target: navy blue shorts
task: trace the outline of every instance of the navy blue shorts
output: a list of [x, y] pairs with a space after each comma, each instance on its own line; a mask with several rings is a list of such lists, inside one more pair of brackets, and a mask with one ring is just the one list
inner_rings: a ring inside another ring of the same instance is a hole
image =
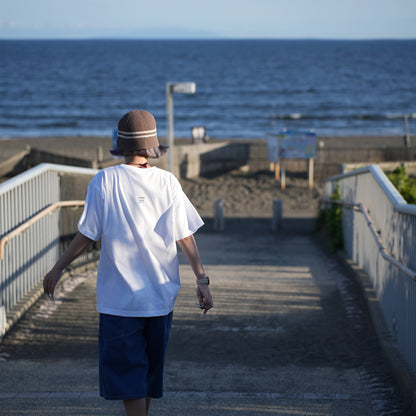
[[100, 395], [109, 400], [119, 400], [143, 398], [147, 397], [154, 398], [160, 398], [163, 394], [163, 376], [164, 362], [172, 320], [172, 312], [168, 315], [159, 317], [124, 317], [104, 314], [100, 314], [99, 335], [99, 363]]

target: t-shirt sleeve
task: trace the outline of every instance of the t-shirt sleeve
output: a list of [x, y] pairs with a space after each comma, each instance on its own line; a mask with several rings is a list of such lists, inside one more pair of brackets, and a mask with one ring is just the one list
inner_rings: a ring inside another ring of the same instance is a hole
[[183, 191], [179, 183], [176, 183], [174, 189], [174, 233], [176, 241], [180, 240], [189, 236], [196, 232], [204, 223], [197, 211]]
[[80, 233], [93, 240], [96, 241], [101, 237], [103, 222], [103, 198], [99, 188], [97, 185], [97, 179], [96, 177], [89, 183], [85, 204], [84, 209], [78, 224], [78, 229]]

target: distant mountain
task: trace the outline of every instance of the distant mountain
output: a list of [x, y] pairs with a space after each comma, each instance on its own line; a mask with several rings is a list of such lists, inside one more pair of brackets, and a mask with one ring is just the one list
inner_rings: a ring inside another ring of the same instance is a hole
[[0, 39], [89, 39], [93, 38], [98, 39], [155, 39], [218, 39], [222, 37], [217, 33], [204, 30], [173, 27], [149, 28], [145, 29], [123, 28], [70, 28], [64, 29], [25, 28], [21, 27], [17, 28], [3, 27], [0, 26]]

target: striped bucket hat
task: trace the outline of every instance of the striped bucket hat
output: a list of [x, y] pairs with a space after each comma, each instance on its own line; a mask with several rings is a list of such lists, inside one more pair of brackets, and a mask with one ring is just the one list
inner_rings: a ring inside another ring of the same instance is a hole
[[167, 146], [161, 146], [158, 141], [156, 123], [155, 119], [152, 114], [144, 110], [133, 110], [124, 115], [120, 120], [118, 124], [117, 137], [117, 148], [111, 151], [111, 154], [121, 156], [127, 153], [148, 149], [153, 151], [149, 156], [154, 157], [158, 157], [166, 153]]

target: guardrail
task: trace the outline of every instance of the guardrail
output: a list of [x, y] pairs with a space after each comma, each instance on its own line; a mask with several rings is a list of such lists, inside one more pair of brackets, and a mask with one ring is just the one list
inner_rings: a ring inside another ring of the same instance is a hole
[[4, 260], [4, 250], [6, 245], [12, 238], [16, 237], [20, 234], [25, 231], [45, 216], [60, 208], [65, 207], [76, 207], [85, 205], [85, 201], [60, 201], [52, 204], [33, 217], [26, 221], [21, 225], [15, 229], [11, 232], [7, 234], [0, 239], [0, 260]]
[[345, 174], [332, 177], [325, 181], [325, 195], [328, 200], [338, 184], [342, 196], [340, 204], [358, 209], [343, 209], [343, 223], [344, 245], [349, 257], [368, 274], [378, 299], [386, 325], [398, 350], [406, 362], [412, 375], [416, 376], [416, 217], [416, 205], [407, 204], [378, 166], [372, 165]]
[[321, 201], [328, 204], [336, 204], [341, 205], [345, 207], [356, 209], [363, 215], [376, 244], [383, 258], [402, 271], [411, 278], [416, 281], [416, 272], [410, 269], [398, 261], [390, 255], [384, 245], [379, 233], [376, 229], [375, 225], [370, 216], [364, 204], [360, 203], [350, 203], [343, 201], [339, 201], [334, 199], [322, 198]]
[[[8, 312], [29, 292], [40, 282], [47, 271], [53, 266], [60, 254], [60, 208], [66, 206], [83, 205], [84, 201], [60, 201], [61, 193], [61, 180], [66, 175], [78, 175], [92, 177], [98, 172], [92, 169], [70, 167], [61, 165], [42, 164], [0, 184], [0, 317], [0, 338], [4, 334], [5, 320]], [[67, 195], [69, 190], [64, 190]]]

